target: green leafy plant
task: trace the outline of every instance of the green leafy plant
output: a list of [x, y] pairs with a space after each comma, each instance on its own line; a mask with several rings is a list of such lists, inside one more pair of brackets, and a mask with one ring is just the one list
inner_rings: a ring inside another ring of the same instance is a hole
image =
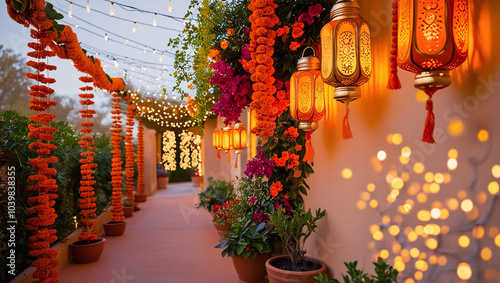
[[243, 225], [240, 223], [236, 223], [232, 225], [226, 239], [218, 244], [215, 248], [225, 248], [222, 252], [222, 257], [227, 256], [232, 257], [235, 255], [241, 255], [244, 259], [250, 256], [254, 258], [259, 254], [271, 252], [269, 232], [272, 230], [272, 227], [266, 227], [266, 223], [257, 224], [249, 220]]
[[218, 205], [222, 205], [229, 200], [235, 199], [234, 187], [232, 183], [220, 180], [215, 180], [212, 178], [208, 178], [209, 184], [205, 190], [198, 194], [200, 202], [195, 206], [198, 208], [203, 208], [211, 211], [214, 204]]
[[[344, 283], [398, 283], [397, 277], [399, 272], [390, 265], [386, 263], [383, 259], [379, 257], [376, 262], [373, 263], [375, 267], [375, 271], [376, 275], [371, 277], [366, 273], [364, 271], [357, 268], [357, 261], [346, 263], [344, 263], [347, 269], [347, 274], [343, 276]], [[314, 277], [316, 279], [316, 283], [340, 283], [340, 281], [335, 279], [329, 280], [327, 275], [320, 274]]]
[[274, 228], [282, 241], [293, 265], [295, 266], [301, 263], [306, 252], [304, 248], [305, 242], [308, 238], [315, 230], [317, 226], [317, 221], [326, 215], [326, 211], [318, 208], [315, 213], [315, 215], [313, 215], [310, 209], [306, 212], [300, 203], [292, 213], [293, 215], [285, 214], [281, 206], [271, 215], [269, 224]]
[[256, 177], [252, 178], [244, 177], [238, 180], [237, 193], [240, 201], [239, 206], [241, 207], [238, 212], [237, 218], [244, 222], [251, 219], [256, 213], [262, 215], [266, 214], [266, 216], [274, 211], [273, 200], [269, 192], [269, 183], [262, 177]]

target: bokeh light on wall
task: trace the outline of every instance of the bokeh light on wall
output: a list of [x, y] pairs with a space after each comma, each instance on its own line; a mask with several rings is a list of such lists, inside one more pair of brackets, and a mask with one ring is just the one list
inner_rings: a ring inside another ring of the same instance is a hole
[[477, 135], [478, 140], [482, 142], [486, 142], [489, 138], [489, 134], [488, 131], [487, 131], [483, 129], [484, 130], [480, 130]]
[[353, 173], [352, 174], [352, 170], [348, 168], [344, 168], [341, 173], [342, 177], [345, 179], [349, 179], [351, 178]]
[[448, 125], [448, 133], [452, 136], [458, 136], [462, 134], [464, 130], [465, 127], [462, 121], [460, 120], [452, 120]]
[[463, 262], [459, 264], [457, 268], [457, 274], [460, 279], [464, 280], [468, 280], [470, 279], [472, 275], [472, 271], [470, 265], [464, 262]]

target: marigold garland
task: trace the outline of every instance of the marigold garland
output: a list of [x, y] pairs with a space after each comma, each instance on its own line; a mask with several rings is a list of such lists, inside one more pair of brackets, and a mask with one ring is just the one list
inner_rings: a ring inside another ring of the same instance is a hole
[[135, 172], [134, 169], [134, 151], [132, 142], [133, 138], [133, 128], [134, 124], [133, 118], [134, 120], [134, 114], [135, 104], [132, 103], [128, 105], [128, 109], [125, 112], [127, 116], [126, 122], [125, 147], [125, 164], [126, 186], [126, 195], [129, 202], [134, 202], [134, 180], [133, 180]]
[[274, 85], [275, 79], [273, 76], [275, 70], [273, 66], [274, 62], [272, 58], [274, 51], [273, 47], [275, 43], [276, 33], [272, 28], [281, 21], [275, 14], [276, 5], [273, 0], [251, 0], [249, 6], [249, 10], [253, 12], [248, 19], [251, 23], [250, 42], [251, 59], [248, 65], [250, 69], [251, 79], [254, 83], [253, 86], [252, 102], [250, 106], [256, 113], [257, 125], [252, 129], [252, 133], [260, 135], [265, 139], [273, 135], [275, 126], [274, 122], [278, 114], [278, 110], [272, 105], [276, 100], [274, 96], [277, 90]]
[[122, 190], [121, 185], [123, 180], [122, 173], [122, 165], [120, 145], [121, 139], [120, 133], [122, 132], [121, 118], [120, 111], [121, 108], [119, 104], [121, 99], [117, 92], [114, 91], [112, 100], [113, 102], [112, 108], [114, 109], [111, 113], [113, 114], [112, 119], [113, 119], [111, 127], [112, 138], [111, 136], [113, 150], [112, 151], [113, 156], [112, 159], [112, 168], [111, 170], [112, 182], [111, 208], [112, 216], [110, 220], [112, 222], [122, 222], [125, 218], [123, 214], [123, 204], [121, 200], [122, 196]]
[[137, 194], [141, 194], [141, 195], [145, 193], [144, 167], [144, 131], [143, 122], [139, 119], [138, 126], [138, 132], [137, 137], [138, 141], [137, 148], [137, 165], [138, 173], [137, 190]]
[[[26, 189], [33, 193], [28, 199], [28, 214], [33, 216], [26, 221], [25, 228], [35, 232], [28, 240], [29, 251], [28, 255], [36, 258], [31, 265], [38, 268], [33, 274], [33, 278], [37, 278], [37, 282], [57, 282], [58, 271], [53, 269], [59, 264], [55, 258], [58, 252], [50, 249], [50, 244], [57, 240], [55, 229], [48, 229], [49, 226], [53, 225], [57, 216], [53, 207], [55, 203], [57, 188], [56, 180], [52, 177], [58, 172], [54, 168], [50, 168], [49, 164], [58, 162], [57, 157], [49, 155], [58, 147], [50, 143], [54, 138], [52, 134], [58, 131], [49, 125], [57, 116], [49, 113], [51, 107], [57, 104], [49, 99], [54, 92], [48, 85], [54, 83], [54, 79], [48, 77], [50, 71], [56, 70], [55, 66], [39, 61], [54, 56], [53, 52], [47, 51], [47, 42], [52, 40], [56, 37], [56, 33], [51, 31], [40, 31], [46, 27], [46, 22], [37, 22], [36, 29], [31, 30], [30, 34], [32, 38], [38, 40], [27, 45], [35, 51], [28, 52], [28, 56], [36, 59], [36, 61], [30, 61], [26, 64], [37, 71], [33, 73], [29, 73], [25, 76], [38, 82], [32, 86], [30, 93], [31, 97], [29, 108], [38, 113], [29, 117], [34, 122], [29, 125], [28, 137], [38, 140], [30, 143], [29, 148], [37, 152], [38, 157], [30, 160], [29, 165], [38, 172], [28, 177], [30, 184]], [[42, 8], [36, 0], [32, 12], [44, 13]], [[9, 14], [12, 15], [11, 8], [8, 4]], [[41, 73], [46, 71], [46, 75]]]
[[[80, 130], [83, 134], [81, 141], [79, 142], [80, 146], [83, 150], [81, 154], [82, 158], [79, 160], [81, 164], [80, 167], [82, 176], [82, 180], [80, 182], [80, 196], [79, 205], [81, 210], [80, 214], [82, 217], [81, 222], [84, 226], [79, 238], [80, 241], [91, 241], [97, 238], [96, 230], [94, 230], [96, 214], [95, 194], [93, 186], [95, 184], [94, 175], [97, 164], [93, 162], [95, 154], [94, 150], [96, 149], [95, 143], [92, 137], [88, 135], [93, 132], [92, 127], [94, 124], [90, 122], [90, 120], [96, 112], [93, 110], [89, 109], [89, 105], [95, 104], [91, 99], [95, 96], [90, 92], [94, 88], [89, 86], [80, 87], [80, 90], [86, 92], [79, 94], [80, 99], [80, 104], [85, 106], [81, 115], [85, 122], [81, 122], [82, 129]], [[78, 79], [85, 83], [92, 83], [93, 81], [92, 77], [88, 76], [83, 76]]]

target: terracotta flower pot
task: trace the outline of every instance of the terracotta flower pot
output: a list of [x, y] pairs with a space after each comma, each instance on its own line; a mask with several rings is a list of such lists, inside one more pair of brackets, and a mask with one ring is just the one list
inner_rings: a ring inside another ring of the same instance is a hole
[[125, 217], [129, 217], [133, 216], [134, 207], [133, 203], [132, 205], [124, 205], [123, 208], [124, 215]]
[[135, 202], [146, 202], [147, 198], [147, 195], [143, 194], [135, 194], [134, 199]]
[[167, 189], [167, 186], [169, 181], [169, 177], [157, 177], [157, 188], [158, 190], [163, 189]]
[[228, 234], [230, 232], [229, 229], [231, 226], [231, 224], [227, 224], [221, 225], [217, 224], [214, 222], [213, 222], [218, 234], [220, 238], [222, 238], [224, 234]]
[[272, 255], [270, 252], [265, 254], [258, 254], [255, 259], [250, 256], [246, 258], [246, 259], [239, 255], [236, 255], [232, 257], [234, 267], [238, 275], [239, 281], [242, 283], [253, 283], [262, 282], [267, 274], [266, 269], [265, 263]]
[[85, 241], [78, 241], [70, 244], [70, 251], [74, 262], [79, 263], [88, 263], [93, 262], [98, 260], [102, 254], [104, 246], [106, 240], [102, 238], [97, 239], [88, 243]]
[[126, 221], [118, 222], [111, 222], [109, 221], [103, 224], [103, 225], [106, 237], [107, 236], [119, 236], [123, 234], [125, 230], [126, 226]]
[[326, 273], [326, 265], [321, 261], [317, 259], [306, 257], [304, 257], [304, 260], [317, 264], [320, 268], [310, 271], [296, 271], [284, 270], [274, 266], [276, 261], [289, 259], [289, 255], [283, 255], [270, 258], [266, 262], [266, 266], [269, 282], [270, 283], [315, 283], [316, 281], [313, 277], [321, 273]]

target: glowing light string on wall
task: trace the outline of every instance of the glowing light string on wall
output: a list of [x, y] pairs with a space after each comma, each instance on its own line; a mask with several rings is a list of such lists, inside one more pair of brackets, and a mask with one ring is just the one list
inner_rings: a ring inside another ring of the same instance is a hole
[[163, 150], [162, 161], [166, 170], [173, 171], [177, 170], [176, 169], [176, 135], [174, 131], [165, 131], [162, 136], [162, 141], [163, 145], [162, 150]]
[[186, 169], [191, 168], [193, 167], [191, 161], [191, 141], [194, 135], [192, 132], [183, 131], [180, 135], [179, 133], [180, 141], [179, 145], [180, 155], [180, 164], [179, 164], [182, 169]]

